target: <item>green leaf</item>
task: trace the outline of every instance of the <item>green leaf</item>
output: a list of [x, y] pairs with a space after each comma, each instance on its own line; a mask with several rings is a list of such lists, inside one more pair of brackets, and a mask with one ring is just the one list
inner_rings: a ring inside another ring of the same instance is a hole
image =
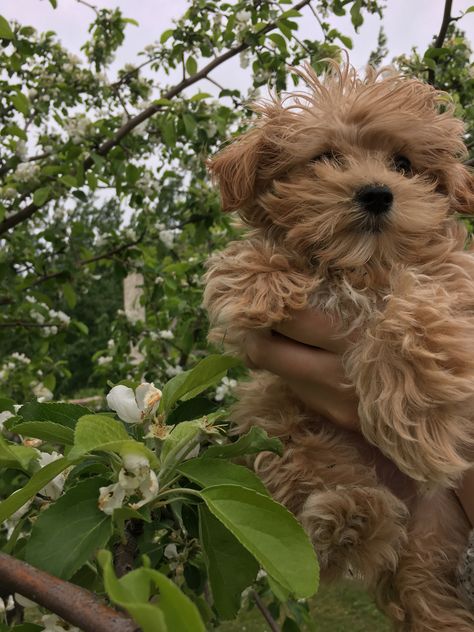
[[34, 402], [23, 405], [17, 414], [22, 417], [25, 421], [51, 421], [74, 429], [77, 420], [90, 412], [86, 407], [75, 404], [61, 403], [43, 403]]
[[191, 56], [187, 58], [185, 66], [186, 66], [186, 70], [190, 76], [196, 74], [198, 68], [196, 60]]
[[50, 463], [34, 474], [26, 485], [12, 494], [5, 500], [0, 503], [0, 523], [8, 518], [25, 504], [28, 500], [34, 496], [53, 479], [72, 464], [70, 460], [65, 458], [61, 458]]
[[48, 187], [43, 187], [38, 189], [34, 192], [33, 199], [33, 203], [39, 208], [43, 206], [47, 202], [50, 197], [51, 193], [51, 188], [47, 186]]
[[43, 421], [37, 421], [33, 422], [21, 422], [14, 425], [12, 429], [15, 433], [23, 435], [27, 437], [32, 437], [55, 443], [59, 443], [67, 445], [72, 445], [74, 442], [74, 434], [73, 430], [65, 426], [53, 422]]
[[222, 379], [226, 373], [228, 369], [242, 364], [238, 359], [227, 356], [217, 355], [211, 355], [199, 362], [196, 366], [189, 370], [181, 373], [172, 378], [163, 388], [163, 394], [159, 408], [160, 412], [169, 412], [177, 401], [191, 399]]
[[267, 496], [258, 493], [251, 489], [241, 488], [236, 485], [219, 485], [201, 490], [201, 495], [209, 509], [255, 557], [266, 571], [297, 598], [308, 598], [316, 592], [318, 585], [318, 565], [315, 553], [308, 537], [293, 515], [284, 507]]
[[209, 447], [204, 454], [204, 458], [212, 457], [213, 458], [223, 458], [230, 459], [246, 455], [253, 454], [263, 451], [271, 451], [281, 456], [283, 453], [283, 445], [281, 441], [274, 437], [268, 437], [267, 433], [261, 428], [257, 426], [253, 426], [248, 433], [240, 437], [237, 441], [223, 446], [217, 445]]
[[73, 324], [82, 334], [87, 335], [88, 335], [89, 331], [89, 329], [86, 324], [80, 321], [74, 320], [73, 319]]
[[14, 407], [15, 403], [14, 400], [8, 398], [2, 397], [0, 397], [0, 412], [7, 411], [14, 413]]
[[98, 450], [102, 451], [118, 453], [122, 455], [131, 452], [135, 454], [141, 454], [147, 457], [153, 466], [158, 466], [158, 461], [156, 455], [141, 442], [131, 439], [122, 422], [115, 420], [108, 416], [99, 414], [90, 414], [82, 417], [78, 420], [75, 430], [74, 437], [74, 446], [69, 454], [69, 458], [76, 459], [89, 452]]
[[162, 464], [164, 468], [170, 460], [178, 462], [180, 459], [185, 457], [186, 453], [196, 445], [197, 441], [192, 441], [201, 435], [202, 431], [202, 422], [199, 420], [183, 421], [173, 428], [169, 435], [164, 440], [161, 453]]
[[268, 494], [266, 489], [261, 480], [257, 477], [255, 473], [246, 467], [229, 462], [221, 459], [205, 458], [202, 457], [189, 460], [179, 465], [177, 470], [193, 481], [204, 487], [208, 487], [221, 484], [233, 484], [252, 489], [262, 494]]
[[67, 174], [63, 175], [60, 179], [60, 181], [67, 185], [69, 187], [77, 187], [78, 185], [77, 180], [74, 176]]
[[272, 33], [267, 37], [276, 44], [282, 53], [287, 53], [287, 46], [285, 38], [280, 35], [276, 33]]
[[12, 443], [8, 443], [4, 437], [0, 435], [0, 465], [5, 468], [9, 467], [16, 469], [27, 470], [28, 467], [31, 461], [38, 458], [37, 452], [32, 448]]
[[215, 607], [221, 619], [231, 619], [235, 617], [241, 605], [241, 592], [254, 582], [259, 566], [254, 557], [240, 543], [235, 537], [203, 504], [199, 508], [200, 539], [206, 558], [206, 564]]
[[76, 293], [74, 289], [70, 283], [65, 283], [62, 287], [62, 292], [67, 304], [70, 309], [73, 309], [76, 305], [77, 301], [77, 297]]
[[174, 30], [172, 29], [168, 29], [163, 32], [160, 38], [160, 43], [163, 44], [171, 37], [173, 36], [174, 32]]
[[53, 504], [39, 515], [34, 525], [26, 545], [25, 554], [25, 561], [60, 578], [67, 580], [88, 561], [92, 559], [98, 549], [106, 545], [112, 534], [112, 518], [98, 509], [99, 488], [107, 484], [103, 478], [92, 478], [83, 481], [71, 488]]
[[464, 13], [464, 14], [468, 14], [469, 13], [474, 12], [474, 5], [470, 6]]
[[0, 38], [5, 39], [12, 40], [14, 36], [13, 32], [7, 20], [1, 15], [0, 16]]
[[191, 102], [195, 102], [200, 101], [207, 98], [210, 98], [212, 95], [208, 93], [199, 92], [191, 97], [189, 100]]
[[363, 18], [361, 12], [361, 8], [362, 0], [356, 0], [352, 5], [350, 10], [351, 20], [353, 25], [356, 32], [358, 32], [358, 28], [363, 24]]
[[[148, 568], [142, 568], [132, 571], [120, 579], [116, 578], [113, 568], [111, 552], [103, 550], [99, 552], [98, 559], [103, 569], [105, 589], [111, 600], [129, 612], [135, 621], [140, 625], [142, 632], [205, 632], [205, 628], [196, 606], [173, 582], [164, 575], [155, 570]], [[154, 603], [149, 603], [150, 595], [159, 589], [159, 600]]]
[[18, 92], [10, 97], [10, 100], [15, 109], [21, 113], [26, 116], [28, 114], [30, 105], [27, 97], [21, 92]]

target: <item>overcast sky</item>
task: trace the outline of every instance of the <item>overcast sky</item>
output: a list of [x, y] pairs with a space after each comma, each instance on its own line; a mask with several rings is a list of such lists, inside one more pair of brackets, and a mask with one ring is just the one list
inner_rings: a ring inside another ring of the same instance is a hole
[[[0, 0], [0, 12], [8, 19], [15, 19], [24, 24], [31, 24], [39, 30], [55, 30], [64, 44], [73, 53], [80, 54], [80, 48], [87, 37], [87, 28], [94, 16], [90, 9], [74, 0], [58, 0], [58, 7], [55, 11], [46, 0]], [[388, 38], [389, 56], [387, 62], [394, 56], [411, 50], [414, 45], [424, 50], [434, 34], [439, 31], [445, 0], [386, 0], [387, 6], [383, 23]], [[182, 15], [188, 3], [184, 0], [91, 0], [97, 7], [120, 7], [125, 16], [133, 18], [139, 22], [139, 28], [131, 25], [127, 27], [125, 44], [120, 51], [111, 72], [125, 63], [136, 63], [138, 51], [146, 45], [159, 39], [161, 33], [172, 25], [172, 20]], [[348, 16], [339, 18], [333, 17], [333, 24], [344, 34], [353, 37], [354, 48], [351, 54], [351, 63], [359, 69], [364, 67], [370, 53], [376, 45], [380, 22], [376, 16], [368, 16], [357, 36], [354, 32]], [[233, 60], [214, 75], [217, 79], [225, 78], [227, 87], [231, 87], [229, 80], [236, 82], [235, 88], [245, 83], [244, 73], [240, 71], [237, 60]], [[303, 37], [319, 39], [322, 31], [307, 7], [302, 10], [300, 33]], [[460, 22], [460, 26], [467, 32], [470, 39], [474, 41], [474, 13], [470, 13]], [[473, 4], [473, 0], [454, 0], [452, 14], [456, 16]]]

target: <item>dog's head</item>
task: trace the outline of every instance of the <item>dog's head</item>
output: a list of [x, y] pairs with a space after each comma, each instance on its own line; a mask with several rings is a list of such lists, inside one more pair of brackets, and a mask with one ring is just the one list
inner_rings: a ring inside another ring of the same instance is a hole
[[229, 211], [237, 210], [247, 225], [272, 231], [293, 251], [333, 267], [343, 268], [361, 265], [372, 259], [411, 261], [434, 233], [443, 231], [448, 217], [455, 212], [472, 212], [474, 200], [472, 177], [460, 161], [466, 154], [463, 123], [453, 116], [453, 107], [446, 96], [419, 80], [369, 71], [365, 79], [358, 78], [353, 68], [336, 67], [320, 81], [309, 66], [300, 73], [309, 88], [308, 92], [300, 92], [254, 106], [260, 117], [255, 126], [216, 155], [210, 162], [210, 169], [220, 186], [223, 209]]

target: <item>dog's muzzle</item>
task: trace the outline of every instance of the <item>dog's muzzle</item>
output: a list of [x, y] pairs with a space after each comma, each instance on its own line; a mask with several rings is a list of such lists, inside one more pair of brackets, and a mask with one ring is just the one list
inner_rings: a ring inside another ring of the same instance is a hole
[[389, 211], [393, 202], [393, 194], [388, 186], [379, 184], [373, 184], [371, 185], [366, 185], [357, 191], [354, 197], [355, 202], [364, 210], [371, 214], [373, 216], [379, 216], [383, 215]]

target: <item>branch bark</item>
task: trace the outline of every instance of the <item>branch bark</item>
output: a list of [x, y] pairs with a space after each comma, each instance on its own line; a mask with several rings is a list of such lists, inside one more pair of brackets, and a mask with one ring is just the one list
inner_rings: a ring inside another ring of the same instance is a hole
[[124, 614], [118, 612], [102, 603], [90, 592], [66, 581], [57, 578], [9, 555], [0, 552], [0, 586], [11, 594], [16, 592], [48, 609], [85, 632], [139, 632], [139, 626]]
[[[205, 78], [209, 73], [229, 59], [239, 54], [251, 46], [249, 42], [243, 42], [239, 45], [232, 47], [226, 52], [212, 60], [199, 71], [190, 77], [183, 79], [159, 98], [171, 100], [192, 85]], [[100, 145], [96, 152], [101, 156], [106, 156], [112, 148], [118, 145], [122, 139], [143, 122], [161, 110], [163, 106], [159, 104], [152, 104], [117, 130], [114, 136]], [[24, 208], [0, 222], [0, 236], [17, 225], [30, 218], [40, 207], [32, 202]], [[278, 25], [278, 19], [257, 31], [254, 35], [260, 36], [274, 30]], [[94, 164], [94, 159], [90, 156], [83, 161], [83, 171], [89, 170]], [[309, 4], [311, 0], [299, 0], [291, 9], [298, 10]]]

